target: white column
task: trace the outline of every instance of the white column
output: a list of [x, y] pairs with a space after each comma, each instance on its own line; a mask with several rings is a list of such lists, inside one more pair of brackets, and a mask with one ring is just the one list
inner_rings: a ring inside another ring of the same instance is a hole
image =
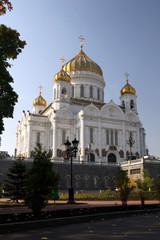
[[55, 158], [57, 157], [57, 141], [56, 143], [57, 137], [57, 125], [56, 127], [57, 123], [56, 125], [56, 119], [54, 119], [52, 124], [53, 128], [53, 144], [52, 142], [53, 146], [53, 153], [52, 157]]
[[98, 120], [98, 145], [99, 153], [99, 157], [103, 156], [102, 155], [102, 151], [101, 148], [102, 150], [102, 145], [101, 141], [102, 137], [101, 130], [101, 126], [100, 117]]
[[27, 158], [31, 157], [30, 156], [31, 146], [31, 124], [32, 123], [28, 122], [28, 137], [27, 141], [28, 141], [27, 145], [28, 147], [27, 154]]
[[84, 116], [81, 116], [80, 122], [81, 122], [80, 138], [81, 139], [80, 143], [81, 141], [80, 149], [81, 147], [81, 152], [80, 159], [81, 161], [85, 160], [85, 129]]
[[125, 129], [125, 123], [122, 123], [122, 127], [123, 131], [122, 135], [123, 139], [123, 146], [124, 156], [124, 160], [126, 157], [126, 142]]

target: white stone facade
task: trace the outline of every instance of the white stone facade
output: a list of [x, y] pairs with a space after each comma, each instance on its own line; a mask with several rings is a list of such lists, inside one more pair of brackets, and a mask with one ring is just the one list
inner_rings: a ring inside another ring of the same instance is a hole
[[[136, 95], [132, 94], [125, 94], [120, 97], [120, 105], [115, 104], [112, 100], [108, 103], [104, 103], [104, 91], [105, 83], [103, 77], [98, 74], [88, 71], [73, 71], [68, 73], [71, 78], [71, 82], [63, 81], [55, 81], [53, 85], [53, 101], [46, 107], [40, 106], [34, 106], [32, 113], [28, 112], [27, 113], [23, 112], [22, 117], [17, 127], [17, 142], [16, 144], [17, 154], [29, 158], [37, 142], [42, 144], [43, 149], [50, 151], [54, 160], [64, 158], [65, 152], [64, 142], [68, 136], [70, 142], [76, 137], [79, 141], [79, 149], [77, 159], [77, 161], [89, 161], [118, 163], [123, 161], [129, 156], [130, 150], [137, 159], [145, 155], [145, 131], [138, 117], [136, 99]], [[131, 135], [134, 142], [131, 150], [127, 143], [127, 142]]]

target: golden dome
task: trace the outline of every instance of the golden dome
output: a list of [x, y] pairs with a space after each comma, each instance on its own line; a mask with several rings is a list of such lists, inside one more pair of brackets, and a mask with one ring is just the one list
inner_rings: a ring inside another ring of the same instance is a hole
[[61, 69], [54, 77], [54, 82], [57, 81], [65, 81], [70, 82], [71, 81], [71, 77], [66, 73], [67, 72], [63, 70], [63, 65]]
[[79, 53], [72, 59], [64, 65], [64, 69], [66, 72], [77, 71], [86, 71], [93, 72], [102, 76], [103, 74], [102, 70], [101, 69], [98, 64], [97, 64], [92, 60], [88, 57], [87, 57], [85, 53], [83, 51], [81, 46], [81, 49]]
[[38, 87], [40, 88], [40, 92], [38, 97], [33, 101], [33, 106], [40, 105], [46, 107], [47, 104], [45, 100], [41, 95], [41, 90], [42, 86]]
[[125, 94], [131, 94], [135, 95], [136, 94], [136, 90], [128, 83], [128, 79], [125, 81], [127, 82], [123, 88], [122, 88], [120, 92], [121, 96]]

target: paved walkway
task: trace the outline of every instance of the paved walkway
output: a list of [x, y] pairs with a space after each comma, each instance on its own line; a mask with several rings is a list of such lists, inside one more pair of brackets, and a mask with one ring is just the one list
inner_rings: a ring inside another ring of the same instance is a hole
[[[45, 211], [49, 211], [65, 209], [81, 208], [100, 207], [122, 205], [121, 201], [76, 201], [76, 204], [67, 204], [67, 201], [56, 201], [55, 205], [53, 201], [50, 201], [51, 204], [46, 206], [44, 210]], [[0, 214], [4, 214], [21, 213], [28, 212], [32, 211], [25, 206], [19, 206], [1, 207], [0, 205]], [[139, 201], [128, 201], [127, 204], [130, 205], [139, 205], [142, 203]], [[151, 201], [145, 201], [146, 204], [159, 204], [160, 202], [155, 200], [153, 202], [153, 200]], [[6, 201], [6, 199], [0, 199], [1, 203], [3, 201]]]

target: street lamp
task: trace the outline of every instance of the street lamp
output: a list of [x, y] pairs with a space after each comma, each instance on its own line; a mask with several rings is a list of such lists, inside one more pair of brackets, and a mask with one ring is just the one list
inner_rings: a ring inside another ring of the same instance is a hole
[[132, 151], [131, 150], [133, 146], [135, 143], [135, 142], [132, 137], [131, 135], [128, 139], [128, 141], [126, 141], [130, 148], [130, 158], [132, 161]]
[[66, 141], [64, 144], [66, 149], [68, 159], [70, 155], [71, 159], [71, 177], [70, 181], [71, 185], [69, 189], [69, 196], [68, 203], [72, 204], [75, 203], [74, 198], [74, 190], [73, 186], [72, 171], [73, 173], [72, 168], [72, 161], [73, 157], [76, 158], [76, 154], [78, 150], [78, 145], [79, 141], [75, 138], [72, 142], [72, 147], [70, 141], [69, 142], [68, 137]]

